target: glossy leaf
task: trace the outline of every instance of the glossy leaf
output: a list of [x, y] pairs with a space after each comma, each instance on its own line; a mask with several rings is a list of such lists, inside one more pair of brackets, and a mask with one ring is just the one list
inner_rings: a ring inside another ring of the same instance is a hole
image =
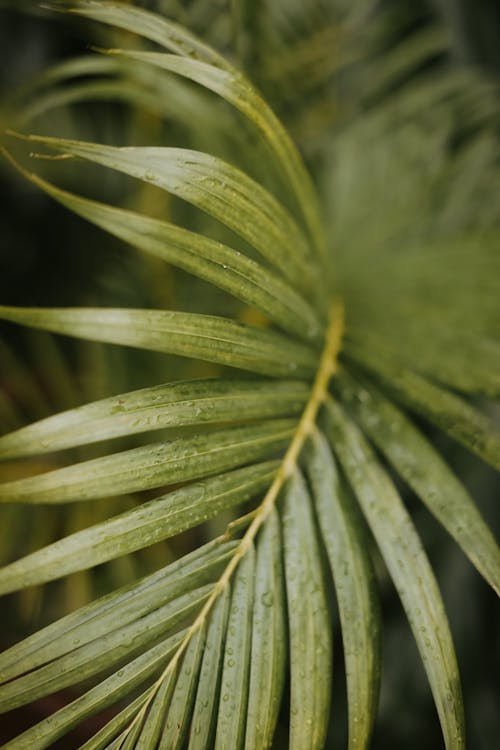
[[179, 55], [179, 62], [187, 64], [177, 66], [177, 72], [190, 78], [215, 91], [245, 114], [261, 133], [275, 155], [279, 167], [294, 193], [319, 252], [324, 253], [324, 241], [314, 188], [308, 173], [292, 140], [272, 111], [247, 80], [222, 57], [184, 29], [157, 16], [137, 8], [124, 7], [113, 3], [101, 3], [99, 7], [86, 1], [74, 3], [80, 14], [131, 31], [155, 42]]
[[8, 711], [104, 672], [121, 663], [124, 659], [142, 652], [160, 637], [164, 637], [176, 630], [199, 610], [211, 591], [212, 586], [208, 585], [183, 596], [126, 625], [122, 626], [90, 643], [76, 648], [68, 654], [59, 658], [40, 668], [5, 684], [0, 687], [0, 713]]
[[322, 536], [327, 552], [334, 581], [341, 623], [347, 686], [349, 722], [349, 750], [361, 749], [368, 746], [377, 713], [381, 664], [381, 648], [379, 608], [373, 566], [369, 553], [369, 544], [357, 514], [357, 510], [340, 476], [326, 437], [317, 430], [311, 437], [306, 466]]
[[282, 518], [290, 652], [291, 687], [290, 704], [290, 750], [319, 750], [324, 747], [329, 718], [332, 660], [331, 627], [320, 557], [309, 494], [301, 475], [296, 472], [290, 479], [285, 491]]
[[39, 667], [71, 652], [76, 648], [103, 637], [115, 629], [143, 616], [189, 591], [213, 581], [230, 558], [237, 542], [215, 539], [154, 573], [100, 598], [61, 618], [31, 635], [0, 654], [0, 681], [7, 682], [29, 670]]
[[[498, 470], [500, 470], [500, 430], [495, 426], [494, 422], [457, 395], [427, 380], [418, 374], [402, 368], [396, 368], [383, 362], [376, 362], [366, 361], [367, 366], [378, 374], [384, 384], [394, 395], [396, 399], [411, 409], [421, 414], [453, 438]], [[366, 358], [363, 354], [362, 363], [365, 364]]]
[[217, 699], [219, 695], [228, 616], [230, 603], [230, 592], [227, 586], [221, 592], [213, 607], [207, 630], [205, 646], [197, 689], [192, 721], [188, 750], [204, 750], [213, 743], [217, 705]]
[[53, 309], [0, 307], [0, 319], [83, 339], [119, 344], [210, 361], [263, 374], [284, 377], [309, 377], [313, 374], [316, 357], [313, 350], [277, 333], [237, 323], [227, 318], [190, 313], [102, 308], [61, 308]]
[[85, 569], [172, 536], [207, 520], [223, 510], [250, 499], [269, 485], [278, 466], [277, 462], [268, 462], [241, 469], [176, 490], [161, 498], [151, 501], [107, 521], [71, 535], [12, 563], [0, 570], [0, 593], [4, 594], [28, 586], [56, 579], [75, 571]]
[[75, 0], [71, 5], [71, 12], [137, 34], [166, 48], [174, 50], [177, 54], [204, 61], [222, 67], [228, 66], [224, 58], [217, 53], [214, 49], [189, 32], [186, 28], [163, 17], [134, 6], [126, 6], [122, 3], [114, 2], [104, 2], [92, 0]]
[[239, 565], [234, 577], [223, 660], [216, 731], [214, 749], [219, 750], [238, 750], [243, 747], [246, 719], [252, 633], [253, 586], [255, 574], [255, 549], [250, 548]]
[[205, 642], [205, 633], [203, 627], [192, 636], [183, 658], [171, 700], [159, 746], [159, 750], [182, 750], [188, 729], [195, 698], [195, 693]]
[[160, 643], [134, 659], [134, 660], [71, 703], [27, 730], [4, 746], [3, 750], [44, 750], [78, 724], [82, 719], [99, 711], [119, 701], [165, 664], [183, 635], [182, 631], [169, 639]]
[[125, 731], [131, 720], [149, 698], [151, 694], [151, 688], [148, 688], [119, 712], [87, 741], [78, 750], [109, 750], [110, 743], [121, 731], [125, 726]]
[[285, 614], [284, 581], [282, 558], [281, 532], [277, 512], [273, 509], [261, 532], [257, 544], [253, 607], [252, 636], [248, 690], [248, 707], [244, 750], [252, 750], [257, 747], [263, 750], [271, 746], [280, 708], [285, 676], [287, 638]]
[[132, 746], [138, 750], [146, 750], [157, 745], [159, 739], [161, 734], [165, 719], [165, 713], [170, 703], [175, 685], [175, 680], [176, 674], [174, 670], [170, 670], [159, 678], [161, 681], [160, 686], [156, 682], [152, 687], [152, 697], [148, 705], [143, 707], [137, 714], [134, 720], [136, 725], [133, 731], [128, 735], [128, 739], [132, 742]]
[[458, 670], [455, 653], [443, 604], [434, 575], [415, 528], [392, 482], [379, 463], [357, 427], [347, 419], [340, 407], [330, 400], [327, 405], [327, 422], [331, 441], [376, 540], [404, 607], [430, 683], [447, 748], [464, 748], [465, 742], [463, 707]]
[[240, 170], [217, 158], [198, 151], [165, 147], [127, 147], [121, 148], [80, 141], [30, 135], [28, 140], [118, 171], [161, 188], [195, 205], [226, 225], [259, 251], [263, 257], [275, 265], [294, 285], [310, 289], [313, 282], [311, 275], [311, 265], [306, 262], [308, 249], [307, 241], [293, 219], [278, 201], [255, 181]]
[[242, 254], [225, 245], [167, 222], [151, 218], [141, 214], [89, 200], [60, 189], [44, 180], [23, 170], [14, 162], [24, 176], [53, 198], [79, 215], [131, 245], [153, 255], [219, 287], [249, 305], [257, 308], [285, 330], [304, 339], [318, 339], [321, 324], [313, 308], [296, 292], [277, 275]]
[[456, 541], [492, 587], [500, 594], [500, 551], [492, 534], [466, 489], [428, 441], [401, 411], [382, 395], [374, 386], [360, 383], [344, 374], [338, 383], [343, 397], [353, 410], [363, 429], [392, 464], [395, 469], [418, 495]]
[[[95, 167], [80, 169], [80, 158], [136, 178], [121, 209], [74, 195], [24, 171], [25, 176], [72, 211], [150, 257], [131, 259], [146, 275], [153, 306], [186, 305], [186, 309], [221, 310], [227, 294], [242, 325], [222, 317], [155, 310], [0, 309], [0, 317], [54, 332], [208, 361], [218, 367], [168, 358], [173, 383], [114, 396], [43, 420], [50, 400], [59, 410], [100, 396], [86, 391], [93, 360], [86, 361], [73, 394], [59, 371], [52, 380], [51, 355], [35, 363], [34, 374], [8, 366], [6, 397], [0, 394], [0, 418], [9, 430], [33, 416], [42, 421], [0, 438], [0, 459], [78, 448], [82, 451], [50, 461], [81, 462], [34, 477], [29, 464], [2, 464], [1, 498], [31, 502], [62, 502], [159, 487], [163, 496], [123, 512], [118, 500], [60, 508], [0, 506], [8, 522], [1, 534], [8, 558], [19, 542], [36, 551], [0, 570], [0, 594], [114, 560], [109, 577], [122, 576], [130, 553], [214, 519], [212, 523], [150, 552], [161, 564], [231, 519], [223, 536], [178, 561], [55, 622], [0, 655], [0, 698], [5, 709], [89, 679], [95, 687], [6, 746], [11, 750], [49, 748], [77, 724], [113, 703], [119, 712], [84, 745], [85, 750], [205, 750], [212, 747], [252, 750], [282, 744], [282, 733], [273, 738], [286, 673], [290, 676], [289, 750], [320, 750], [329, 743], [332, 635], [330, 564], [344, 641], [350, 750], [367, 750], [378, 698], [379, 634], [370, 551], [379, 548], [406, 610], [434, 695], [448, 750], [464, 748], [462, 706], [453, 646], [436, 582], [413, 524], [384, 466], [385, 460], [415, 490], [498, 591], [499, 549], [463, 487], [403, 412], [386, 398], [388, 393], [410, 413], [423, 416], [500, 469], [500, 433], [480, 408], [454, 394], [493, 398], [500, 394], [498, 215], [498, 101], [480, 76], [450, 69], [442, 36], [422, 26], [393, 49], [400, 28], [383, 9], [345, 8], [339, 15], [324, 3], [231, 1], [237, 52], [258, 85], [269, 92], [307, 157], [322, 193], [320, 204], [297, 147], [252, 83], [217, 51], [182, 27], [129, 2], [74, 0], [74, 14], [111, 26], [110, 42], [134, 47], [60, 66], [39, 81], [12, 120], [48, 114], [53, 107], [104, 98], [126, 103], [118, 124], [121, 141], [143, 144], [132, 148], [24, 135], [26, 149], [39, 143], [57, 152], [52, 167], [65, 163], [68, 178], [93, 195]], [[165, 5], [222, 50], [232, 49], [230, 12], [209, 0]], [[167, 428], [153, 445], [102, 445], [103, 459], [88, 444]], [[217, 373], [228, 365], [265, 377], [178, 382], [195, 374]], [[70, 109], [61, 112], [62, 131], [84, 138], [89, 119]], [[186, 229], [127, 209], [171, 216], [167, 191], [182, 200], [171, 204]], [[99, 127], [111, 144], [117, 136], [106, 119]], [[110, 350], [128, 372], [126, 350]], [[133, 355], [133, 362], [162, 363], [166, 359]], [[228, 245], [201, 235], [205, 226]], [[116, 379], [105, 392], [127, 391]], [[135, 284], [126, 299], [142, 299]], [[130, 383], [142, 376], [132, 363]], [[127, 181], [106, 171], [113, 185]], [[89, 355], [76, 344], [79, 363]], [[152, 51], [149, 41], [174, 54]], [[122, 286], [113, 266], [111, 283]]]
[[121, 394], [52, 416], [0, 437], [0, 458], [15, 458], [32, 454], [49, 452], [152, 430], [198, 424], [293, 416], [298, 415], [305, 404], [309, 390], [307, 384], [297, 381], [267, 381], [211, 380], [207, 379], [165, 384]]
[[0, 502], [51, 503], [71, 502], [106, 497], [169, 485], [208, 476], [265, 458], [271, 457], [285, 447], [292, 434], [296, 423], [292, 420], [272, 420], [261, 424], [219, 430], [216, 436], [212, 434], [181, 438], [131, 449], [34, 476], [0, 484]]

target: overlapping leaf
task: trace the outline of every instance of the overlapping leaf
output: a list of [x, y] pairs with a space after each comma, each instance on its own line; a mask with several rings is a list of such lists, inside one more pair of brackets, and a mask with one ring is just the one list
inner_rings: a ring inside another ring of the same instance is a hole
[[238, 323], [227, 318], [189, 313], [158, 311], [154, 310], [71, 308], [51, 309], [0, 307], [0, 319], [20, 323], [56, 333], [97, 341], [119, 344], [210, 361], [267, 375], [309, 377], [314, 371], [315, 355], [314, 350], [277, 333]]
[[[169, 748], [248, 750], [271, 747], [284, 694], [289, 705], [290, 749], [323, 748], [328, 739], [332, 674], [332, 603], [335, 590], [345, 654], [350, 750], [367, 749], [377, 710], [380, 654], [378, 607], [367, 525], [401, 598], [426, 670], [448, 749], [464, 748], [463, 711], [456, 658], [438, 586], [417, 533], [393, 482], [366, 440], [365, 433], [449, 531], [490, 584], [498, 589], [500, 557], [493, 537], [462, 486], [411, 422], [384, 394], [429, 419], [499, 469], [500, 441], [491, 419], [449, 389], [498, 396], [498, 378], [487, 367], [498, 362], [498, 334], [490, 319], [498, 308], [494, 240], [481, 243], [483, 306], [475, 313], [478, 296], [437, 325], [446, 289], [456, 302], [465, 284], [464, 263], [445, 276], [450, 260], [468, 258], [466, 243], [446, 257], [440, 235], [446, 222], [433, 216], [438, 249], [415, 252], [415, 238], [404, 226], [422, 197], [416, 185], [405, 182], [397, 221], [385, 227], [368, 199], [358, 202], [371, 218], [364, 227], [363, 213], [350, 218], [346, 204], [361, 124], [343, 135], [345, 189], [337, 191], [334, 218], [343, 217], [344, 258], [339, 260], [339, 285], [347, 301], [347, 328], [344, 342], [342, 304], [334, 303], [327, 328], [324, 315], [333, 296], [318, 208], [310, 178], [290, 137], [254, 87], [221, 55], [178, 25], [124, 3], [76, 0], [74, 12], [136, 34], [176, 54], [114, 49], [115, 57], [74, 66], [75, 75], [104, 70], [116, 60], [178, 75], [219, 95], [241, 112], [263, 137], [286, 184], [285, 202], [226, 161], [198, 151], [160, 147], [119, 148], [66, 139], [31, 137], [32, 141], [155, 184], [208, 212], [262, 254], [263, 263], [187, 229], [68, 193], [31, 174], [31, 181], [65, 206], [122, 240], [215, 285], [262, 313], [282, 331], [214, 316], [157, 310], [0, 308], [0, 318], [62, 334], [210, 361], [273, 378], [182, 381], [122, 394], [62, 413], [0, 437], [0, 457], [5, 460], [174, 427], [174, 436], [0, 485], [2, 502], [67, 503], [166, 486], [171, 490], [23, 557], [0, 569], [0, 592], [7, 593], [100, 564], [195, 527], [225, 511], [243, 512], [220, 538], [135, 583], [103, 597], [39, 631], [0, 655], [0, 708], [7, 710], [83, 681], [86, 692], [3, 747], [14, 750], [47, 748], [83, 719], [115, 704], [119, 711], [82, 748], [127, 750]], [[441, 37], [424, 36], [408, 54], [400, 50], [373, 77], [378, 87], [441, 46]], [[415, 149], [406, 121], [422, 101], [422, 92], [412, 90], [403, 105], [404, 136], [387, 147]], [[477, 361], [466, 373], [455, 372], [469, 346]], [[380, 286], [374, 282], [368, 252], [379, 252]], [[440, 365], [439, 347], [455, 343], [458, 353]], [[397, 263], [391, 253], [403, 237], [411, 248]], [[388, 123], [382, 110], [368, 119], [381, 134]], [[436, 324], [435, 344], [426, 344], [430, 326]], [[459, 338], [452, 339], [455, 322], [464, 324]], [[421, 357], [412, 362], [411, 349], [422, 345]], [[430, 290], [430, 305], [417, 314]], [[341, 346], [345, 372], [338, 373]]]

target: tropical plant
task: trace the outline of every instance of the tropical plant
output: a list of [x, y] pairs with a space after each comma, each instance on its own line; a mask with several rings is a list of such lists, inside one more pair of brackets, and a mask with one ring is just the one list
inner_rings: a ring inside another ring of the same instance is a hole
[[[221, 97], [237, 114], [202, 97], [211, 126], [237, 124], [225, 157], [173, 146], [118, 147], [73, 139], [36, 135], [20, 136], [33, 148], [47, 148], [65, 162], [82, 159], [170, 193], [169, 220], [82, 197], [24, 169], [5, 149], [4, 154], [28, 180], [64, 206], [122, 241], [203, 281], [200, 290], [217, 287], [234, 318], [197, 311], [108, 308], [0, 308], [1, 319], [55, 333], [207, 361], [215, 366], [211, 377], [184, 379], [120, 394], [49, 417], [0, 437], [0, 458], [8, 460], [58, 452], [104, 441], [108, 454], [0, 484], [1, 502], [39, 505], [84, 502], [163, 488], [161, 495], [13, 561], [0, 570], [0, 593], [6, 594], [97, 566], [194, 528], [224, 512], [235, 512], [223, 533], [154, 573], [104, 595], [36, 632], [0, 654], [0, 706], [5, 712], [72, 685], [84, 688], [75, 700], [3, 746], [15, 750], [47, 748], [87, 717], [113, 705], [117, 712], [82, 748], [248, 748], [271, 747], [282, 703], [289, 713], [289, 748], [324, 748], [330, 716], [334, 606], [338, 612], [344, 648], [350, 750], [368, 747], [377, 711], [381, 654], [378, 596], [374, 568], [383, 561], [402, 602], [430, 684], [447, 749], [466, 746], [460, 680], [449, 626], [435, 576], [400, 490], [411, 487], [497, 593], [500, 589], [500, 552], [474, 501], [432, 442], [432, 425], [499, 470], [500, 436], [489, 403], [500, 395], [499, 276], [497, 197], [500, 184], [496, 133], [490, 125], [498, 100], [488, 83], [469, 88], [467, 74], [423, 76], [394, 93], [394, 75], [416, 57], [397, 53], [378, 69], [378, 84], [390, 90], [381, 105], [366, 95], [369, 78], [360, 78], [364, 115], [358, 118], [354, 105], [332, 134], [328, 117], [308, 144], [322, 200], [292, 139], [250, 80], [216, 50], [179, 25], [126, 3], [76, 0], [71, 12], [142, 38], [132, 49], [110, 49], [99, 72], [120, 69], [144, 82], [133, 94], [143, 103], [151, 85], [162, 91], [178, 75], [190, 102], [201, 101], [194, 84]], [[143, 434], [150, 439], [137, 447], [111, 452], [108, 441]], [[224, 151], [225, 140], [214, 134], [214, 151]], [[169, 51], [148, 51], [144, 39]], [[468, 106], [482, 95], [483, 109]]]

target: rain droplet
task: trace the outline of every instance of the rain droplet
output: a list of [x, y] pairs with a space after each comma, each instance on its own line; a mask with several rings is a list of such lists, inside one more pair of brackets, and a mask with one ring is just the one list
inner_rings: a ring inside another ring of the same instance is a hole
[[273, 603], [274, 599], [272, 592], [268, 591], [267, 591], [262, 594], [261, 599], [262, 604], [267, 607], [271, 607]]

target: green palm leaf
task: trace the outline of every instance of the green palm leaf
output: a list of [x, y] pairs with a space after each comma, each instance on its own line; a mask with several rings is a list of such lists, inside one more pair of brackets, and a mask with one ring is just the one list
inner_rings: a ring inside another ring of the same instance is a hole
[[[249, 305], [254, 306], [283, 328], [305, 340], [316, 340], [321, 326], [316, 312], [300, 295], [277, 275], [229, 247], [182, 228], [141, 215], [85, 199], [58, 189], [46, 181], [24, 171], [25, 176], [51, 196], [81, 216], [131, 245], [193, 274], [228, 292]], [[262, 232], [271, 261], [276, 261], [278, 243], [270, 234], [264, 222], [256, 222], [253, 217], [248, 219], [249, 228], [262, 224]], [[294, 245], [293, 240], [285, 235], [283, 239], [284, 269], [289, 267], [286, 248]], [[222, 200], [221, 215], [228, 221], [228, 204], [236, 206], [235, 200]], [[235, 226], [242, 227], [242, 210], [239, 204], [235, 213]], [[272, 229], [276, 230], [275, 219], [271, 206], [269, 213], [273, 216]], [[300, 271], [308, 274], [308, 265]]]
[[0, 455], [4, 458], [17, 458], [36, 453], [44, 453], [143, 432], [168, 428], [224, 422], [238, 422], [243, 420], [298, 416], [306, 402], [309, 390], [306, 383], [299, 381], [269, 381], [211, 380], [207, 379], [167, 384], [125, 393], [52, 416], [0, 437]]
[[465, 743], [461, 692], [456, 658], [443, 605], [432, 570], [410, 518], [389, 478], [375, 460], [373, 455], [356, 426], [349, 423], [339, 407], [329, 401], [327, 414], [329, 433], [350, 482], [375, 537], [403, 604], [426, 670], [433, 693], [447, 747], [463, 747]]
[[332, 571], [342, 628], [349, 709], [349, 748], [365, 747], [370, 737], [377, 711], [381, 654], [380, 650], [378, 601], [375, 590], [373, 565], [367, 550], [368, 541], [356, 512], [356, 507], [340, 476], [326, 438], [323, 434], [318, 431], [312, 435], [307, 464], [307, 469], [311, 484], [321, 531]]
[[0, 307], [0, 319], [34, 326], [53, 332], [96, 341], [133, 346], [153, 351], [178, 354], [265, 374], [279, 376], [310, 376], [314, 371], [315, 355], [312, 349], [279, 334], [252, 326], [247, 326], [222, 317], [185, 313], [150, 310], [73, 308], [56, 309], [14, 308]]
[[[118, 308], [0, 308], [0, 319], [63, 335], [199, 360], [252, 373], [179, 380], [101, 399], [17, 429], [0, 437], [0, 459], [9, 460], [96, 444], [99, 456], [77, 461], [71, 452], [57, 468], [0, 483], [0, 504], [108, 503], [110, 497], [162, 488], [160, 497], [134, 496], [132, 508], [83, 527], [0, 568], [0, 593], [7, 594], [106, 563], [160, 541], [191, 531], [224, 512], [229, 526], [219, 537], [149, 575], [105, 595], [39, 630], [0, 654], [0, 710], [6, 711], [73, 685], [82, 691], [74, 700], [3, 746], [11, 750], [48, 748], [86, 718], [115, 705], [115, 714], [82, 748], [128, 750], [269, 748], [273, 743], [282, 705], [289, 704], [289, 748], [319, 750], [329, 743], [334, 626], [338, 609], [347, 683], [349, 750], [367, 749], [376, 719], [380, 677], [379, 607], [371, 549], [375, 543], [402, 602], [427, 675], [448, 750], [465, 747], [464, 714], [455, 651], [438, 585], [418, 534], [396, 486], [368, 439], [436, 516], [492, 587], [499, 590], [500, 554], [492, 534], [464, 488], [404, 409], [421, 415], [495, 467], [500, 468], [500, 437], [492, 419], [465, 399], [478, 394], [498, 395], [498, 381], [487, 369], [499, 361], [500, 341], [491, 319], [500, 298], [492, 236], [484, 234], [478, 261], [468, 263], [468, 243], [442, 240], [443, 215], [432, 211], [425, 230], [436, 239], [432, 252], [404, 226], [422, 197], [417, 186], [403, 182], [401, 216], [387, 227], [373, 210], [365, 227], [348, 202], [349, 179], [331, 214], [342, 218], [336, 263], [330, 257], [312, 180], [292, 139], [251, 82], [220, 54], [179, 25], [126, 3], [76, 0], [72, 12], [160, 45], [171, 53], [112, 49], [113, 56], [53, 72], [53, 80], [139, 68], [167, 86], [172, 73], [223, 98], [258, 132], [272, 156], [262, 183], [225, 158], [196, 150], [164, 146], [118, 147], [71, 139], [29, 135], [23, 139], [67, 155], [138, 179], [140, 188], [151, 184], [186, 201], [180, 217], [192, 217], [195, 230], [79, 196], [27, 171], [6, 155], [26, 178], [58, 202], [120, 240], [179, 269], [232, 295], [252, 322], [198, 312]], [[379, 87], [443, 45], [440, 36], [423, 36], [407, 54], [400, 50], [372, 77]], [[339, 134], [342, 158], [355, 154], [367, 121], [379, 135], [387, 127], [388, 110], [381, 108]], [[401, 140], [394, 141], [404, 155], [416, 147], [407, 114], [437, 94], [411, 90], [404, 104]], [[204, 235], [198, 208], [217, 221], [224, 243]], [[486, 293], [468, 298], [462, 311], [458, 300], [471, 279]], [[363, 166], [361, 181], [383, 203], [386, 197]], [[108, 441], [133, 437], [138, 443], [114, 449]], [[472, 351], [477, 361], [465, 375], [458, 372]], [[375, 283], [368, 253], [373, 252], [382, 281]], [[450, 358], [441, 364], [443, 342], [450, 342]], [[394, 253], [401, 242], [409, 249], [400, 259]], [[148, 443], [145, 433], [168, 430]], [[234, 7], [238, 32], [243, 8]], [[462, 328], [456, 340], [452, 336], [457, 320]], [[74, 100], [83, 96], [78, 82]]]

